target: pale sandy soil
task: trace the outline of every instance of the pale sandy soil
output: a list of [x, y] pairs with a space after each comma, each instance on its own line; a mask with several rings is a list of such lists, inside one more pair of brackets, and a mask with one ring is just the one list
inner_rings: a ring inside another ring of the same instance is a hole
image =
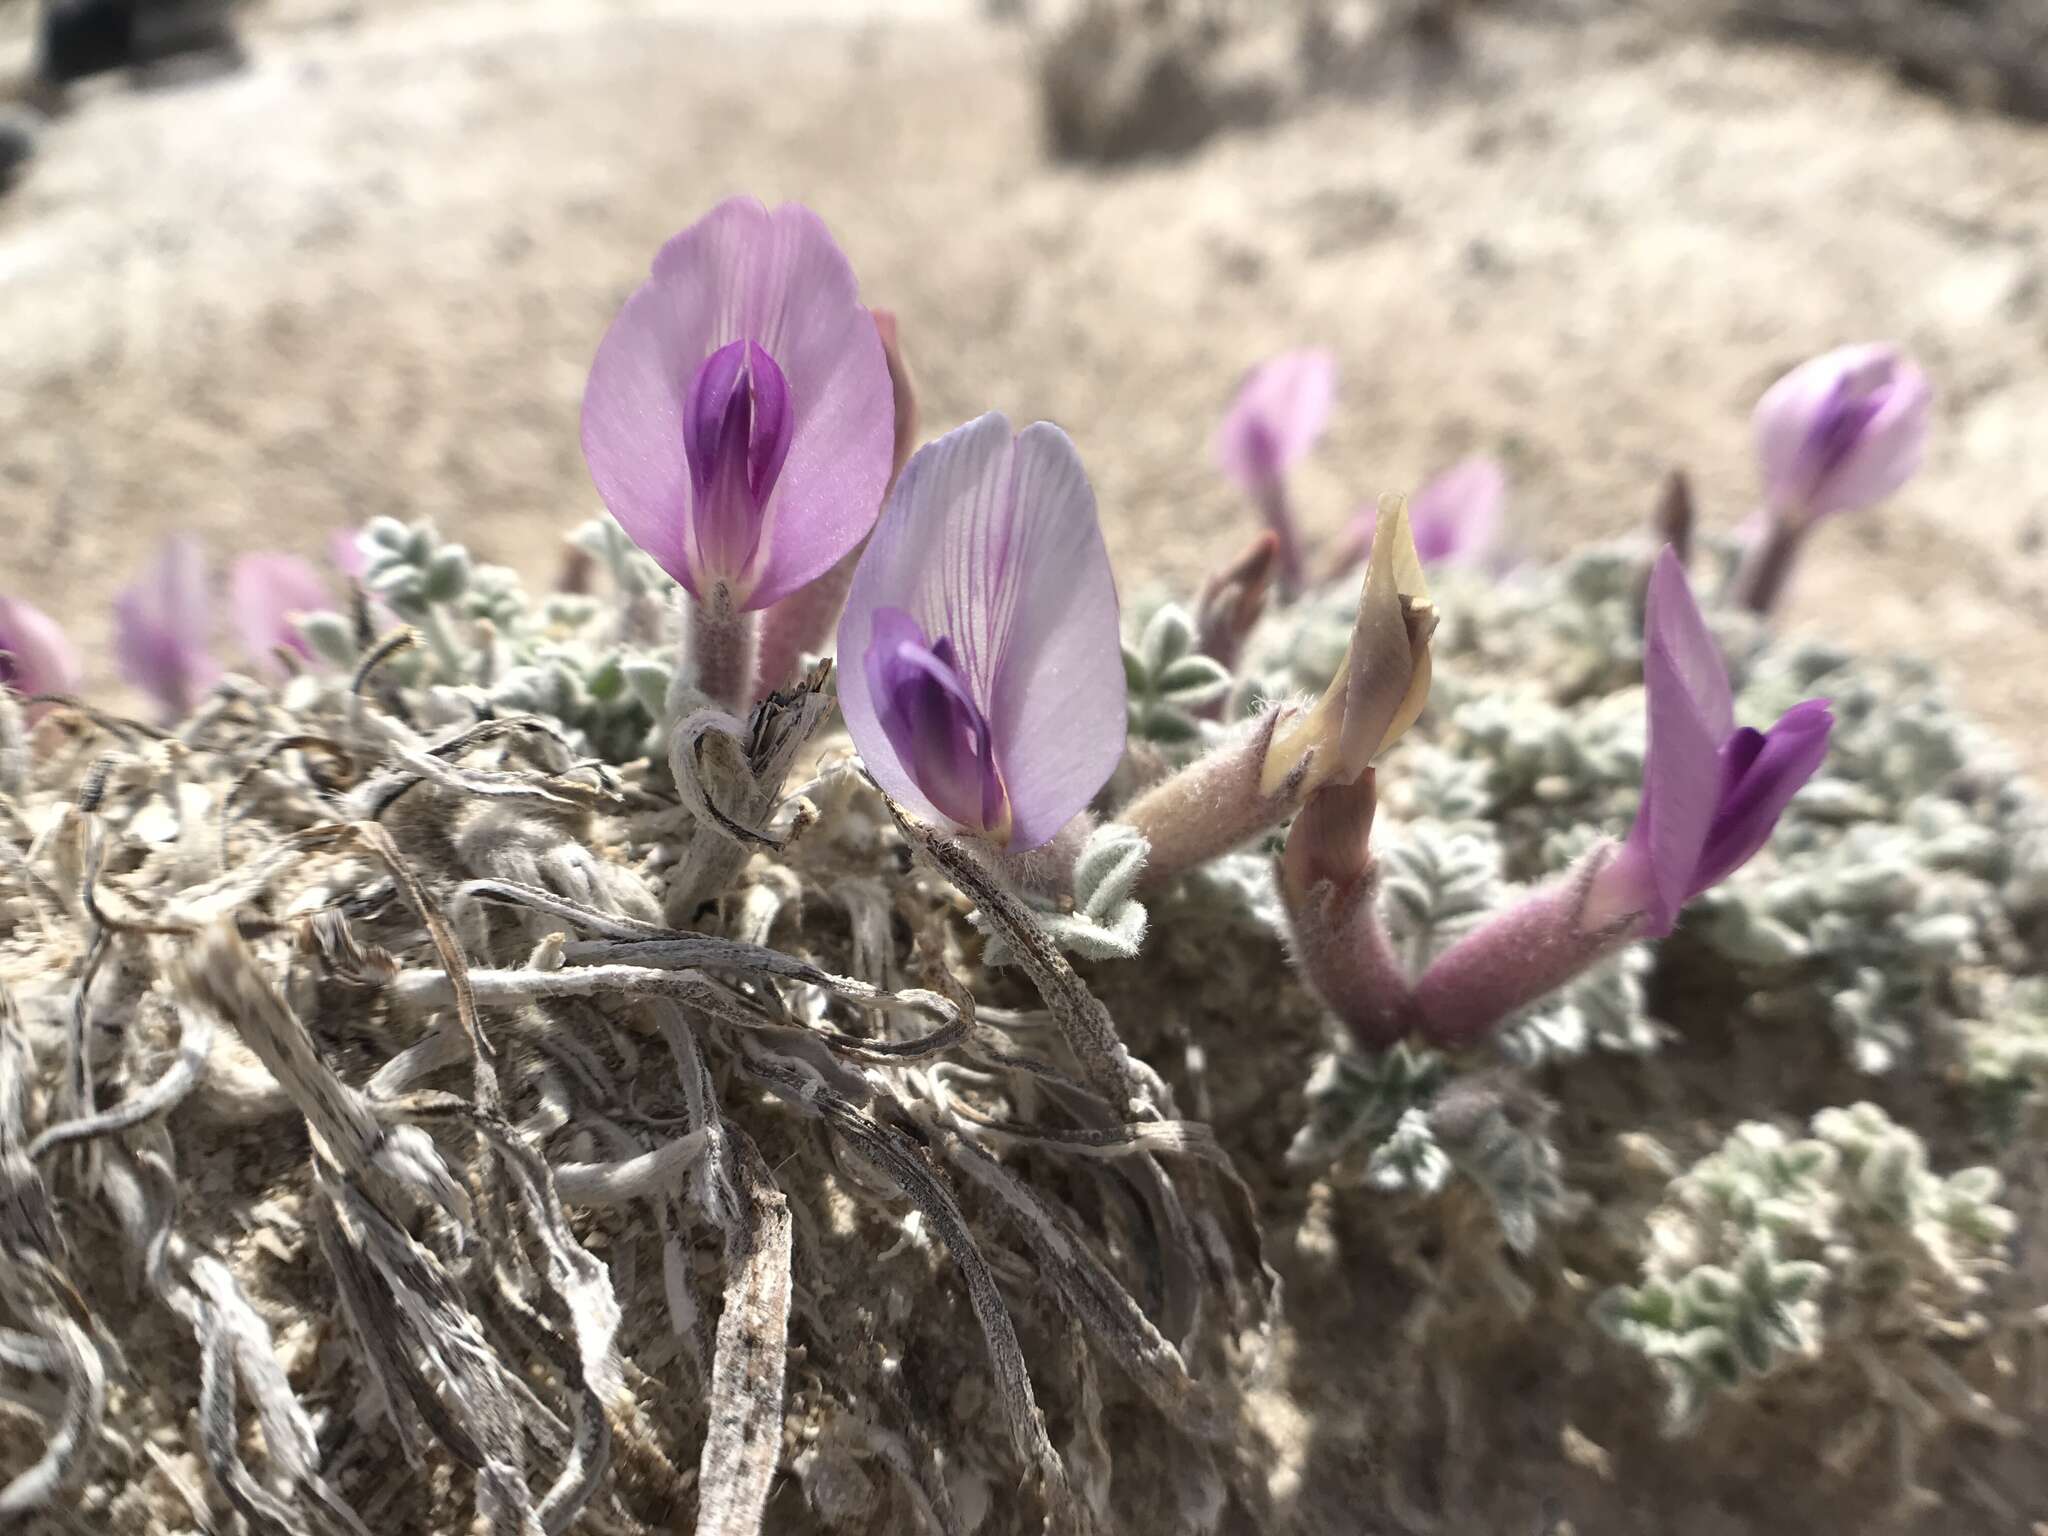
[[576, 403], [594, 341], [660, 239], [731, 190], [813, 201], [851, 252], [871, 301], [899, 309], [935, 428], [991, 406], [1065, 423], [1091, 463], [1126, 581], [1192, 576], [1248, 524], [1207, 461], [1210, 425], [1244, 364], [1287, 343], [1325, 341], [1343, 361], [1342, 415], [1302, 494], [1317, 527], [1471, 448], [1507, 459], [1524, 537], [1542, 550], [1631, 526], [1668, 463], [1692, 466], [1712, 520], [1731, 525], [1748, 507], [1747, 407], [1781, 366], [1835, 341], [1891, 335], [1925, 357], [1944, 400], [1928, 471], [1889, 511], [1832, 529], [1797, 594], [1794, 618], [1864, 643], [1905, 643], [1949, 656], [1973, 703], [2048, 765], [2033, 723], [2048, 707], [2048, 449], [2048, 129], [1966, 115], [1836, 59], [1720, 46], [1634, 19], [1575, 29], [1488, 23], [1464, 76], [1320, 105], [1275, 127], [1217, 140], [1187, 160], [1107, 174], [1050, 166], [1040, 154], [1027, 44], [977, 24], [957, 0], [875, 6], [545, 3], [343, 9], [296, 1], [251, 22], [252, 67], [238, 77], [149, 94], [99, 86], [47, 134], [32, 176], [0, 205], [0, 586], [46, 600], [104, 657], [105, 603], [155, 535], [183, 523], [222, 547], [321, 548], [327, 530], [378, 513], [436, 515], [492, 557], [544, 572], [558, 531], [594, 506], [576, 443]]

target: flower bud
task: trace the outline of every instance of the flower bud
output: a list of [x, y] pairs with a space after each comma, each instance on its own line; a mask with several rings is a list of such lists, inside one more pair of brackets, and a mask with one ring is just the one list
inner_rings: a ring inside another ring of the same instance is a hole
[[1873, 505], [1897, 491], [1919, 467], [1925, 446], [1932, 395], [1926, 376], [1917, 365], [1887, 344], [1842, 347], [1799, 365], [1770, 388], [1757, 405], [1754, 421], [1755, 442], [1768, 508], [1780, 519], [1802, 522]]

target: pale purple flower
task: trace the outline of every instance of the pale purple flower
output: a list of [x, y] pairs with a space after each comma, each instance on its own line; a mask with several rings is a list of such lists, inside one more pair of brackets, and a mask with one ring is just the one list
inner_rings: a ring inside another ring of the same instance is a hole
[[205, 554], [197, 539], [174, 534], [138, 580], [115, 598], [115, 653], [123, 677], [156, 700], [165, 718], [174, 720], [188, 712], [221, 672], [207, 645], [210, 620]]
[[992, 412], [928, 445], [910, 459], [858, 564], [838, 631], [839, 698], [849, 731], [869, 771], [886, 792], [920, 813], [1022, 852], [1045, 844], [1095, 797], [1123, 754], [1125, 698], [1115, 585], [1089, 484], [1073, 444], [1056, 426], [1040, 422], [1013, 436], [1005, 417]]
[[1247, 375], [1224, 418], [1216, 442], [1216, 458], [1223, 472], [1250, 496], [1280, 540], [1280, 570], [1283, 589], [1291, 596], [1302, 584], [1303, 565], [1299, 539], [1285, 491], [1286, 472], [1308, 452], [1326, 428], [1333, 404], [1336, 374], [1334, 357], [1324, 349], [1307, 348], [1280, 354], [1258, 365]]
[[1785, 375], [1764, 394], [1754, 413], [1755, 444], [1769, 509], [1779, 517], [1808, 520], [1872, 505], [1897, 491], [1919, 468], [1927, 436], [1932, 392], [1924, 371], [1890, 345], [1868, 344], [1840, 348], [1806, 362]]
[[894, 436], [890, 373], [874, 320], [859, 303], [853, 270], [815, 213], [792, 202], [771, 211], [755, 200], [736, 198], [723, 203], [660, 249], [649, 279], [628, 298], [597, 350], [583, 401], [581, 443], [600, 496], [627, 534], [693, 595], [706, 601], [721, 586], [739, 611], [764, 608], [825, 572], [857, 545], [875, 521], [889, 477]]
[[1324, 349], [1306, 348], [1280, 354], [1254, 367], [1246, 376], [1220, 427], [1216, 447], [1218, 461], [1225, 474], [1252, 495], [1281, 478], [1318, 440], [1327, 426], [1334, 399], [1336, 371], [1333, 355]]
[[79, 665], [75, 653], [58, 624], [37, 608], [21, 600], [0, 596], [0, 689], [10, 690], [26, 698], [39, 694], [70, 693], [78, 687]]
[[1604, 843], [1562, 876], [1506, 905], [1435, 958], [1415, 985], [1406, 1021], [1440, 1046], [1468, 1044], [1637, 938], [1669, 935], [1684, 904], [1735, 871], [1762, 847], [1792, 796], [1812, 777], [1825, 757], [1832, 720], [1826, 701], [1810, 700], [1791, 708], [1767, 733], [1735, 726], [1728, 675], [1673, 550], [1667, 547], [1657, 561], [1647, 592], [1644, 669], [1648, 728], [1643, 791], [1634, 828], [1620, 848]]
[[1833, 717], [1825, 700], [1807, 700], [1787, 711], [1767, 732], [1735, 725], [1728, 675], [1675, 554], [1667, 548], [1656, 563], [1647, 593], [1644, 666], [1648, 731], [1641, 803], [1628, 840], [1595, 878], [1590, 905], [1600, 913], [1642, 913], [1642, 932], [1654, 937], [1669, 933], [1683, 904], [1734, 872], [1762, 847], [1791, 798], [1818, 770], [1826, 754]]
[[243, 556], [233, 566], [230, 579], [230, 604], [244, 650], [254, 663], [273, 676], [283, 671], [275, 653], [280, 647], [310, 658], [314, 651], [298, 631], [297, 617], [331, 607], [327, 584], [308, 562], [285, 553], [260, 553]]
[[[1487, 565], [1498, 552], [1503, 531], [1506, 484], [1504, 471], [1496, 461], [1483, 456], [1467, 457], [1431, 479], [1407, 501], [1416, 552], [1424, 565]], [[1376, 504], [1360, 506], [1341, 540], [1331, 572], [1333, 580], [1354, 568], [1370, 548], [1377, 521]]]

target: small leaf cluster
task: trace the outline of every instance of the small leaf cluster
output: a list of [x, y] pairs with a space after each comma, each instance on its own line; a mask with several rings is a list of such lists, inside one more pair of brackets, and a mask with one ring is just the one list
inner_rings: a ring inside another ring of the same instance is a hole
[[416, 623], [425, 621], [431, 609], [455, 606], [469, 590], [473, 567], [468, 550], [460, 544], [442, 540], [431, 522], [422, 520], [409, 525], [381, 516], [366, 526], [358, 540], [365, 562], [362, 579], [365, 589], [402, 618]]
[[1426, 817], [1386, 831], [1376, 841], [1381, 880], [1381, 907], [1389, 935], [1414, 972], [1484, 918], [1501, 898], [1501, 848], [1491, 829], [1481, 822], [1449, 823]]
[[1996, 1202], [2000, 1179], [1989, 1167], [1968, 1168], [1944, 1177], [1930, 1170], [1924, 1141], [1871, 1103], [1818, 1112], [1807, 1138], [1793, 1139], [1771, 1123], [1740, 1124], [1722, 1146], [1672, 1183], [1649, 1223], [1653, 1240], [1641, 1284], [1613, 1289], [1596, 1306], [1595, 1317], [1612, 1336], [1646, 1356], [1665, 1382], [1667, 1423], [1676, 1432], [1693, 1427], [1717, 1395], [1740, 1391], [1840, 1345], [1883, 1352], [1913, 1342], [1966, 1335], [1987, 1275], [2001, 1267], [2014, 1218]]
[[660, 750], [655, 728], [662, 715], [674, 663], [656, 628], [642, 644], [628, 638], [631, 604], [658, 604], [665, 591], [641, 566], [647, 563], [607, 518], [578, 529], [577, 540], [609, 552], [604, 562], [615, 580], [611, 599], [558, 592], [535, 598], [510, 568], [474, 563], [464, 545], [442, 540], [431, 524], [379, 518], [358, 534], [370, 626], [368, 634], [340, 613], [311, 614], [300, 627], [319, 657], [351, 672], [393, 620], [414, 626], [426, 644], [383, 661], [380, 673], [406, 693], [417, 716], [428, 724], [460, 724], [495, 715], [531, 713], [558, 720], [575, 748], [619, 764]]
[[[1147, 910], [1134, 896], [1150, 847], [1148, 841], [1131, 826], [1109, 822], [1092, 830], [1074, 863], [1072, 907], [1033, 903], [1041, 928], [1059, 949], [1092, 960], [1131, 959], [1137, 956], [1146, 934]], [[983, 955], [984, 964], [997, 967], [1016, 963], [1015, 953], [1000, 934], [990, 931]]]
[[1182, 746], [1199, 740], [1205, 717], [1220, 713], [1234, 685], [1231, 673], [1213, 658], [1197, 650], [1194, 620], [1184, 608], [1169, 602], [1157, 608], [1143, 626], [1137, 643], [1123, 648], [1130, 736], [1169, 747]]
[[2048, 980], [2028, 977], [2001, 990], [1983, 1020], [1966, 1022], [1963, 1032], [1962, 1071], [1985, 1129], [2001, 1142], [2012, 1143], [2033, 1123], [2048, 1097]]
[[[1426, 1112], [1449, 1077], [1448, 1065], [1440, 1053], [1399, 1044], [1375, 1056], [1348, 1050], [1333, 1051], [1319, 1059], [1305, 1088], [1306, 1115], [1285, 1156], [1291, 1168], [1321, 1168], [1361, 1149], [1372, 1148], [1376, 1160], [1379, 1146], [1404, 1125], [1410, 1150], [1391, 1154], [1389, 1163], [1374, 1169], [1373, 1182], [1380, 1188], [1410, 1187], [1389, 1181], [1401, 1164], [1423, 1162], [1423, 1154], [1413, 1149], [1418, 1134], [1426, 1133], [1426, 1114], [1419, 1131], [1407, 1121], [1412, 1114]], [[1434, 1190], [1436, 1182], [1415, 1187]]]

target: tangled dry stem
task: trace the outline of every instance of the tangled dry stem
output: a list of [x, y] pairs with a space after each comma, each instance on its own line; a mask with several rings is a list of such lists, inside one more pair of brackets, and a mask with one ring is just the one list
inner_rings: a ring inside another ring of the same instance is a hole
[[[1161, 1496], [1218, 1510], [1260, 1500], [1233, 1431], [1273, 1297], [1244, 1190], [1207, 1128], [1189, 1121], [998, 874], [843, 773], [824, 773], [785, 805], [784, 780], [824, 710], [819, 672], [744, 720], [699, 718], [669, 770], [580, 762], [542, 719], [488, 719], [430, 740], [377, 683], [378, 651], [347, 684], [301, 678], [280, 694], [233, 684], [170, 737], [64, 705], [39, 722], [33, 767], [14, 717], [0, 740], [0, 1359], [9, 1376], [0, 1512], [75, 1511], [120, 1532], [237, 1513], [252, 1531], [761, 1529], [1106, 1530]], [[1011, 1029], [1016, 1010], [983, 1011], [968, 903], [1008, 941], [1055, 1028]], [[1138, 1434], [1171, 1496], [1105, 1449]]]

